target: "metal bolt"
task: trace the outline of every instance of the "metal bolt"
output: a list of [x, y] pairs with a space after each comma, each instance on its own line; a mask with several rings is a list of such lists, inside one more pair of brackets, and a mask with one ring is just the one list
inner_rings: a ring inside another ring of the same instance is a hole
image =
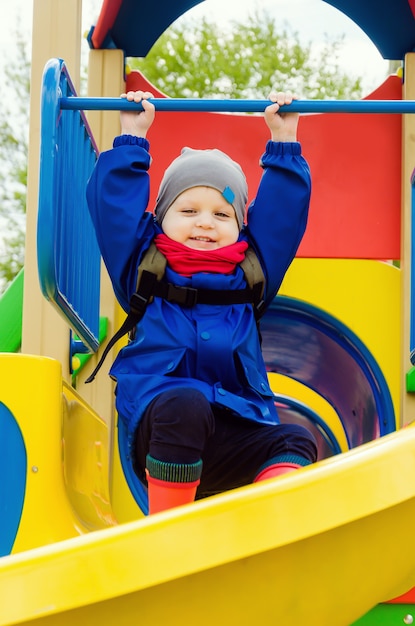
[[411, 614], [407, 614], [404, 618], [403, 621], [404, 623], [410, 625], [408, 624], [413, 624], [414, 619], [412, 615]]
[[32, 468], [31, 468], [33, 473], [37, 473], [38, 471], [38, 467], [36, 466], [32, 466]]

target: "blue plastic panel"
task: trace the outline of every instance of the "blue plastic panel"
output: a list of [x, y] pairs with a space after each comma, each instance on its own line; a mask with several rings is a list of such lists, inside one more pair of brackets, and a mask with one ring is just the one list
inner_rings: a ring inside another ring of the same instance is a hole
[[0, 467], [2, 479], [0, 485], [0, 557], [10, 554], [14, 544], [22, 513], [26, 487], [27, 461], [26, 451], [23, 438], [19, 427], [13, 415], [5, 405], [0, 402]]
[[99, 343], [100, 254], [91, 219], [88, 212], [85, 193], [87, 181], [95, 164], [98, 152], [84, 114], [80, 111], [61, 111], [59, 98], [76, 95], [63, 61], [52, 58], [46, 65], [43, 76], [41, 108], [41, 134], [38, 226], [37, 236], [39, 281], [44, 296], [51, 301], [84, 343], [93, 351], [97, 351]]

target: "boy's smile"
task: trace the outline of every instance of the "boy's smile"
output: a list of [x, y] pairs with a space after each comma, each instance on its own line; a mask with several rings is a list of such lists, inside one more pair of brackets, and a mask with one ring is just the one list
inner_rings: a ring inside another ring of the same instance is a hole
[[239, 228], [234, 209], [225, 199], [218, 190], [208, 187], [193, 187], [180, 194], [168, 209], [162, 223], [163, 232], [171, 239], [193, 249], [206, 250], [211, 250], [234, 244], [239, 238]]

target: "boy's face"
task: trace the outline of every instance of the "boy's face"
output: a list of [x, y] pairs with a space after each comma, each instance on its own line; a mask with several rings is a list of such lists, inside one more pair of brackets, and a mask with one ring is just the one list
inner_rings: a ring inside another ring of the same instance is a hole
[[173, 240], [183, 244], [188, 247], [199, 250], [211, 250], [234, 244], [239, 238], [239, 228], [234, 209], [225, 199], [218, 190], [208, 187], [194, 187], [181, 193], [169, 208], [162, 222], [162, 228], [164, 233]]

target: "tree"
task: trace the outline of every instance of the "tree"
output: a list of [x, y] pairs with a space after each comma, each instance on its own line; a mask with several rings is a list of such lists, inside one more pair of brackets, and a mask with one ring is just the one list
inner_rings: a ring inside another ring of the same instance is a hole
[[332, 41], [326, 39], [319, 47], [310, 43], [305, 45], [300, 42], [298, 33], [286, 26], [280, 32], [274, 19], [267, 13], [256, 12], [243, 22], [232, 21], [229, 29], [221, 28], [215, 23], [205, 19], [197, 22], [193, 20], [179, 21], [162, 35], [144, 59], [130, 59], [130, 66], [143, 72], [148, 80], [169, 97], [214, 98], [222, 97], [247, 98], [266, 98], [272, 88], [290, 90], [304, 98], [315, 99], [359, 99], [362, 95], [361, 78], [351, 78], [339, 69], [338, 57], [343, 38]]
[[28, 59], [27, 44], [18, 30], [16, 41], [16, 55], [12, 63], [6, 63], [5, 72], [5, 80], [0, 83], [0, 195], [0, 218], [2, 237], [0, 241], [0, 292], [15, 277], [24, 264], [24, 253], [28, 148], [29, 118], [30, 64]]

